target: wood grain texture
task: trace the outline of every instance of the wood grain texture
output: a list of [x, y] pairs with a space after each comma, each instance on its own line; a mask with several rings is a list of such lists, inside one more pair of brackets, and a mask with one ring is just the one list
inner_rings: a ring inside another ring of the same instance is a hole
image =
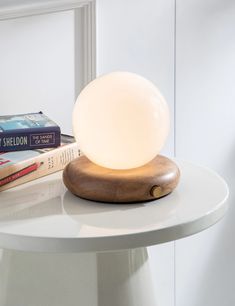
[[64, 170], [63, 175], [63, 179], [66, 186], [72, 193], [82, 198], [96, 201], [116, 203], [121, 203], [140, 202], [148, 200], [154, 200], [170, 193], [177, 186], [180, 176], [180, 172], [176, 164], [172, 161], [164, 156], [159, 155], [150, 162], [142, 167], [126, 170], [114, 170], [102, 167], [99, 166], [93, 163], [84, 156], [79, 157], [68, 164]]

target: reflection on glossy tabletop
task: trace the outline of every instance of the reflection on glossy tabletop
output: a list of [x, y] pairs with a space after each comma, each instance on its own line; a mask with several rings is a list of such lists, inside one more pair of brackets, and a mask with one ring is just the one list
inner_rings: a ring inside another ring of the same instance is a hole
[[177, 161], [181, 171], [181, 180], [179, 185], [173, 193], [161, 199], [149, 202], [134, 204], [112, 204], [93, 202], [78, 198], [66, 190], [61, 179], [61, 172], [0, 193], [0, 246], [15, 249], [38, 251], [54, 251], [58, 252], [67, 251], [95, 251], [121, 249], [143, 246], [160, 243], [180, 238], [197, 232], [212, 225], [224, 215], [226, 208], [226, 200], [228, 196], [228, 189], [226, 183], [215, 173], [207, 169], [185, 162]]

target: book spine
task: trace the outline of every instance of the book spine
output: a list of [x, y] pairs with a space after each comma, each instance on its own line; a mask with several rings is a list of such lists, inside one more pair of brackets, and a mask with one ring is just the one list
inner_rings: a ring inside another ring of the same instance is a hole
[[24, 150], [48, 148], [51, 148], [60, 146], [60, 127], [52, 127], [54, 128], [36, 129], [22, 130], [21, 132], [20, 130], [9, 132], [0, 132], [0, 152], [4, 152]]
[[65, 166], [71, 161], [81, 155], [81, 153], [78, 147], [77, 143], [73, 143], [62, 146], [58, 148], [39, 155], [35, 157], [21, 162], [8, 167], [2, 170], [0, 174], [0, 191], [6, 190], [8, 189], [36, 179], [53, 173], [64, 169]]

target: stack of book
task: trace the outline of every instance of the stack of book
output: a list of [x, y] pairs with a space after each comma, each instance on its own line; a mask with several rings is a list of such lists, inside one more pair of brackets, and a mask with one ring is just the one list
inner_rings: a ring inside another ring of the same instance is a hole
[[35, 179], [55, 172], [61, 170], [73, 159], [81, 155], [80, 151], [77, 144], [72, 136], [61, 134], [60, 127], [41, 112], [35, 113], [7, 116], [0, 116], [0, 191], [8, 189]]

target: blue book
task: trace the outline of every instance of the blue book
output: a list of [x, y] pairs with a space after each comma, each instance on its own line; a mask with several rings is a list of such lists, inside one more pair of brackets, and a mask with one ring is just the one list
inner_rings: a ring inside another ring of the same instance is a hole
[[37, 112], [39, 113], [34, 113], [15, 115], [0, 116], [0, 152], [14, 151], [25, 150], [32, 150], [46, 148], [51, 148], [60, 146], [61, 139], [61, 135], [60, 128], [57, 124], [50, 119], [41, 112]]

